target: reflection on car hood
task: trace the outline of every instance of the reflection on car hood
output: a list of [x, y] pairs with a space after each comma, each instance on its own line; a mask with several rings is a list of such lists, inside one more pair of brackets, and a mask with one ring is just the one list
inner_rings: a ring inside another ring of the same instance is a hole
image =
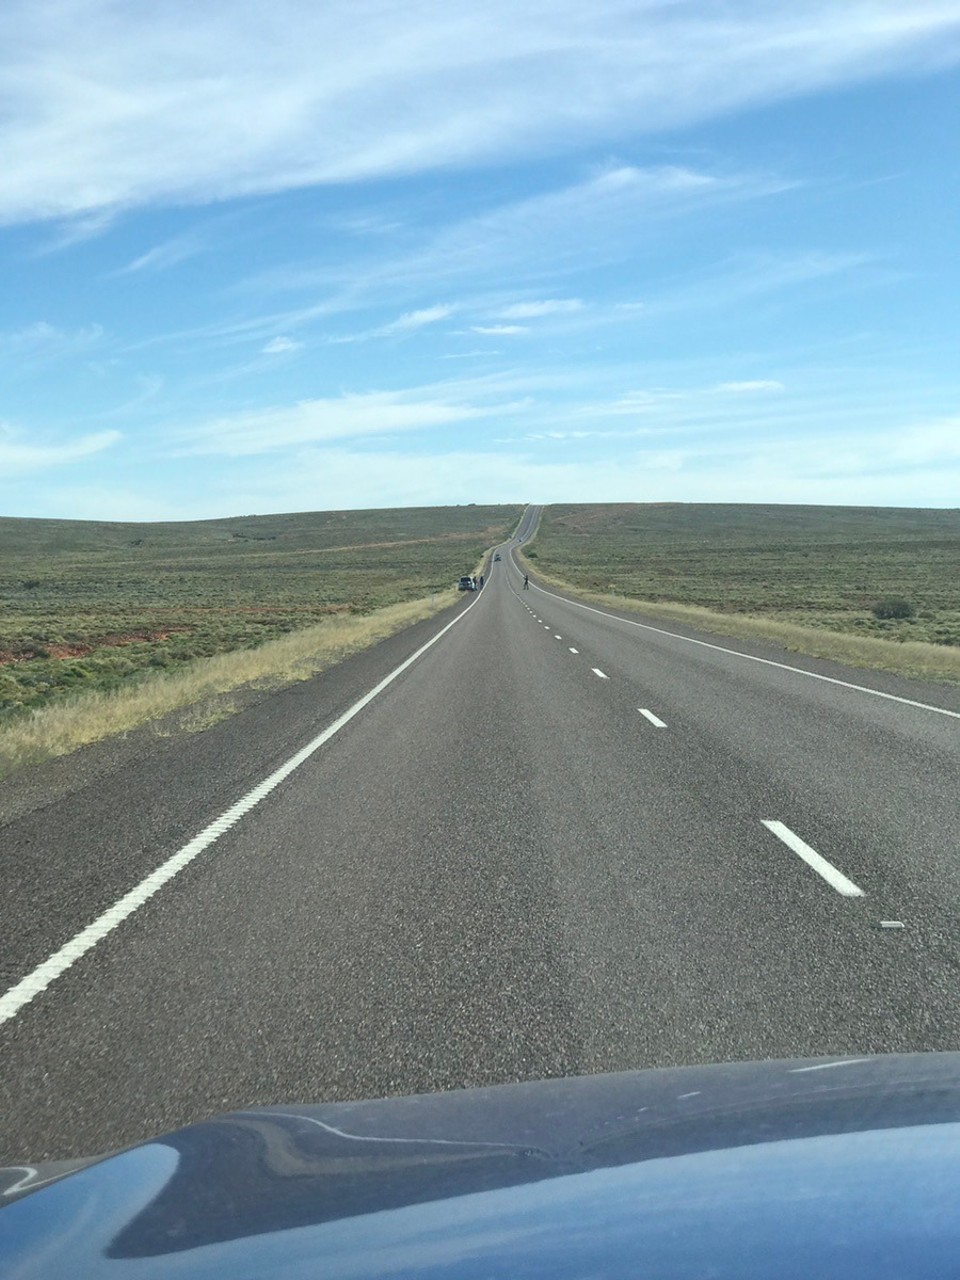
[[[82, 1169], [8, 1201], [0, 1216], [0, 1274], [33, 1277], [315, 1277], [689, 1277], [940, 1277], [960, 1272], [960, 1053], [733, 1065], [626, 1073], [359, 1103], [256, 1109], [203, 1122]], [[25, 1190], [32, 1176], [20, 1169], [6, 1180]]]

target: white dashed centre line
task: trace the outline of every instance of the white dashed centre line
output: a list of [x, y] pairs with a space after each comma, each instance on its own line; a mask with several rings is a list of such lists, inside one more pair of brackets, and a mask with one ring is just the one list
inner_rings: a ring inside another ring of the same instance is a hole
[[666, 724], [649, 710], [642, 708], [638, 708], [640, 714], [646, 718], [650, 723], [656, 727], [661, 728], [667, 727]]
[[558, 634], [555, 634], [554, 637], [555, 639], [560, 640], [563, 638]]
[[578, 652], [577, 648], [570, 647], [569, 650], [572, 654], [577, 654]]
[[802, 840], [782, 822], [771, 820], [762, 820], [762, 824], [798, 855], [839, 893], [844, 896], [855, 897], [864, 896], [864, 891], [845, 876], [836, 868]]
[[663, 629], [650, 624], [634, 621], [556, 594], [540, 586], [539, 589], [546, 596], [561, 600], [570, 605], [629, 625], [733, 656], [779, 669], [916, 708], [941, 714], [960, 720], [960, 711], [945, 708], [909, 699], [883, 691], [842, 680], [820, 673], [794, 667], [784, 663], [746, 653]]
[[609, 677], [601, 670], [597, 668], [593, 668], [592, 670], [595, 675], [602, 679], [608, 679]]

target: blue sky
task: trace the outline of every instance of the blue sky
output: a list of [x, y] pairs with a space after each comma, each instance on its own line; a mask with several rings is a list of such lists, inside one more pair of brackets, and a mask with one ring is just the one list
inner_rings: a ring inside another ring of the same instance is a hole
[[166, 0], [4, 0], [0, 16], [0, 514], [152, 520], [309, 509], [500, 501], [752, 501], [960, 506], [960, 0], [726, 0], [484, 0], [323, 0]]

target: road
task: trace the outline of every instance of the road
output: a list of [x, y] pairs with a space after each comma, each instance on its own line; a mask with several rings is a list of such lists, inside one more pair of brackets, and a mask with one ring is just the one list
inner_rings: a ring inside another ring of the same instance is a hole
[[[337, 1100], [569, 1074], [736, 1059], [960, 1048], [960, 835], [960, 691], [868, 673], [580, 605], [533, 581], [525, 591], [510, 542], [478, 595], [305, 683], [264, 698], [203, 733], [171, 739], [141, 737], [55, 762], [0, 793], [0, 990], [0, 1162], [101, 1152], [228, 1108], [287, 1101]], [[529, 534], [539, 512], [530, 507], [517, 535]]]

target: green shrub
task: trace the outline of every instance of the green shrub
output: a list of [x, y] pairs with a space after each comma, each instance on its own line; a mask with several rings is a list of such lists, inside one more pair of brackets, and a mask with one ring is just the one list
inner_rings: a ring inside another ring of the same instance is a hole
[[872, 611], [875, 617], [879, 619], [908, 619], [914, 617], [916, 610], [912, 603], [902, 597], [889, 597], [879, 601], [873, 606]]

